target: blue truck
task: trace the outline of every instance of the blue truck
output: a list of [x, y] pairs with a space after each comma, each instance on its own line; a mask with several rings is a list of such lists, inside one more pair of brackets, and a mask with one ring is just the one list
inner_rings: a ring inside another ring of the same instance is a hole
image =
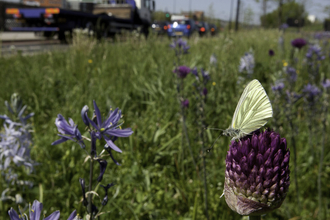
[[65, 31], [72, 33], [73, 29], [84, 29], [88, 31], [88, 33], [95, 35], [98, 39], [105, 37], [112, 36], [125, 30], [131, 31], [134, 30], [138, 30], [147, 36], [149, 27], [151, 23], [151, 14], [155, 8], [155, 4], [154, 0], [109, 0], [106, 4], [84, 3], [79, 3], [89, 7], [80, 7], [80, 9], [85, 8], [85, 10], [77, 10], [54, 7], [11, 8], [6, 8], [5, 13], [5, 31], [34, 32], [41, 32], [46, 37], [51, 36], [55, 33], [58, 34], [58, 39], [62, 41], [66, 41]]

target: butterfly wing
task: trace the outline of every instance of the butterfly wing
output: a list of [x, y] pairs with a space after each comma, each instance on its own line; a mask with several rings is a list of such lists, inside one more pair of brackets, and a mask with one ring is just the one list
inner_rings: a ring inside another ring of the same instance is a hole
[[258, 80], [254, 79], [246, 87], [243, 92], [236, 108], [232, 121], [231, 128], [238, 129], [245, 134], [248, 134], [258, 129], [266, 124], [269, 118], [273, 117], [273, 112], [271, 104], [269, 99], [264, 89]]

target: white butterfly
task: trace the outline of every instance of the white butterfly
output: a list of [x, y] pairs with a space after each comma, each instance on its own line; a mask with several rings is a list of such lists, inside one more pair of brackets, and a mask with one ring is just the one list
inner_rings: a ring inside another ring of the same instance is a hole
[[249, 134], [265, 125], [269, 119], [273, 116], [273, 112], [272, 108], [271, 103], [264, 89], [261, 84], [258, 80], [254, 79], [248, 84], [244, 90], [238, 103], [233, 117], [232, 122], [228, 129], [223, 131], [223, 135], [233, 137], [232, 140], [239, 139]]

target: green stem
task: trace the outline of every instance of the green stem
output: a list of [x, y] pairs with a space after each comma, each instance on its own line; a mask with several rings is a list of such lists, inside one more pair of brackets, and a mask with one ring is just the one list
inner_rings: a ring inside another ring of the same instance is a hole
[[249, 220], [261, 220], [261, 216], [249, 216]]
[[[92, 186], [93, 172], [93, 161], [94, 163], [93, 155], [91, 155], [90, 170], [89, 186], [89, 192], [93, 191], [92, 190]], [[92, 219], [93, 219], [92, 212], [92, 195], [93, 194], [89, 193], [88, 198], [88, 213], [90, 214], [91, 218]]]

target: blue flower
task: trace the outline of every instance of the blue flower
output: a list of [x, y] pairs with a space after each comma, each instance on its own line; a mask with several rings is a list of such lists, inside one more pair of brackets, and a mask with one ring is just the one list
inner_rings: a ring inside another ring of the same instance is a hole
[[316, 97], [321, 94], [321, 90], [317, 87], [310, 84], [306, 84], [308, 85], [305, 85], [303, 90], [302, 90], [307, 96], [308, 101], [312, 103], [314, 102]]
[[203, 79], [203, 83], [205, 84], [210, 80], [210, 76], [208, 72], [206, 70], [205, 72], [203, 68], [201, 68], [201, 71]]
[[295, 68], [289, 66], [286, 68], [286, 72], [289, 78], [290, 83], [292, 83], [296, 81], [297, 79], [297, 73]]
[[330, 88], [330, 80], [328, 79], [327, 79], [322, 82], [322, 86], [326, 89]]
[[313, 46], [310, 46], [306, 54], [306, 58], [311, 59], [312, 59], [314, 55], [316, 59], [316, 60], [321, 61], [319, 60], [324, 60], [325, 58], [326, 57], [322, 54], [322, 50], [320, 46], [316, 45], [311, 45]]
[[95, 134], [96, 138], [100, 139], [103, 137], [105, 140], [108, 146], [112, 148], [114, 150], [121, 153], [123, 151], [117, 147], [114, 143], [114, 142], [117, 138], [118, 137], [126, 137], [130, 136], [133, 132], [130, 128], [122, 129], [121, 128], [120, 124], [118, 124], [118, 122], [121, 117], [121, 112], [117, 107], [114, 111], [110, 110], [109, 114], [106, 120], [102, 122], [102, 119], [100, 111], [95, 101], [93, 101], [95, 116], [96, 114], [96, 123], [88, 117], [87, 112], [84, 113], [83, 117], [86, 117], [90, 124], [97, 130]]
[[277, 91], [281, 92], [282, 91], [284, 87], [284, 83], [282, 82], [277, 82], [277, 84], [276, 82], [274, 86], [272, 86], [272, 89], [274, 92]]
[[103, 176], [105, 172], [107, 165], [107, 161], [103, 159], [97, 159], [98, 163], [99, 161], [100, 167], [100, 173], [97, 179], [98, 182], [101, 182], [103, 178]]
[[245, 53], [245, 55], [240, 59], [239, 72], [243, 72], [245, 70], [248, 74], [252, 74], [254, 69], [255, 64], [254, 57], [252, 53]]
[[187, 54], [189, 49], [190, 49], [190, 46], [187, 45], [187, 41], [182, 40], [182, 38], [180, 38], [177, 40], [172, 42], [174, 43], [170, 44], [170, 47], [174, 49], [177, 49], [178, 48], [181, 53], [182, 50], [183, 54]]
[[84, 150], [85, 146], [81, 134], [77, 126], [77, 124], [76, 126], [71, 118], [69, 118], [69, 123], [66, 121], [64, 117], [60, 114], [59, 113], [55, 121], [55, 125], [57, 126], [59, 134], [57, 135], [61, 137], [62, 138], [52, 143], [52, 145], [56, 145], [64, 142], [68, 140], [78, 141], [79, 144]]
[[[39, 201], [35, 200], [30, 211], [29, 218], [31, 220], [39, 220], [42, 211], [43, 205]], [[28, 220], [27, 216], [19, 216], [16, 211], [12, 208], [8, 211], [9, 216], [11, 220]], [[45, 220], [58, 220], [60, 216], [60, 211], [56, 211], [47, 217], [43, 219]], [[69, 220], [82, 220], [77, 215], [77, 213], [75, 209], [70, 215], [68, 219]]]

